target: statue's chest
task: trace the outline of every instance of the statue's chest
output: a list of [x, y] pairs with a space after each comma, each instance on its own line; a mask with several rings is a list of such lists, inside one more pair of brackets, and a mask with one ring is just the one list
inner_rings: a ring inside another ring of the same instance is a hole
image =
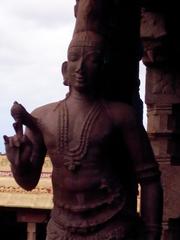
[[86, 156], [87, 152], [91, 152], [91, 149], [96, 149], [96, 150], [100, 149], [104, 142], [111, 136], [112, 130], [112, 123], [105, 110], [104, 106], [99, 103], [95, 103], [87, 112], [87, 114], [80, 113], [73, 116], [68, 113], [67, 105], [66, 107], [65, 103], [60, 110], [58, 120], [57, 143], [57, 149], [60, 155], [63, 156], [65, 164], [70, 165], [70, 168], [74, 168], [74, 165], [80, 165], [81, 160]]
[[69, 113], [66, 104], [62, 105], [62, 108], [60, 109], [57, 126], [58, 126], [57, 136], [58, 140], [58, 149], [61, 151], [75, 149], [83, 148], [92, 141], [99, 141], [103, 140], [106, 136], [111, 134], [112, 128], [112, 123], [106, 112], [105, 107], [101, 103], [97, 103], [91, 106], [89, 110], [85, 112], [79, 112], [72, 114]]

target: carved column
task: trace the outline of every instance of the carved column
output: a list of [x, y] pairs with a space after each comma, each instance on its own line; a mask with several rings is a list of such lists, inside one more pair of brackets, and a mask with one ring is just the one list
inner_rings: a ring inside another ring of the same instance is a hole
[[27, 223], [27, 240], [36, 240], [36, 223]]
[[[177, 30], [178, 31], [174, 25], [177, 24], [175, 19], [173, 23], [169, 14], [168, 9], [164, 9], [151, 1], [145, 1], [144, 8], [142, 9], [141, 30], [141, 35], [144, 47], [143, 61], [147, 68], [146, 79], [146, 95], [145, 100], [147, 105], [148, 117], [148, 124], [147, 128], [155, 155], [160, 165], [162, 173], [162, 180], [164, 191], [164, 202], [163, 225], [163, 240], [175, 240], [177, 235], [176, 230], [172, 230], [171, 225], [172, 221], [175, 221], [174, 228], [179, 225], [178, 219], [180, 216], [180, 71], [177, 62], [177, 53], [180, 50], [176, 40], [175, 42]], [[176, 31], [171, 30], [176, 29]]]

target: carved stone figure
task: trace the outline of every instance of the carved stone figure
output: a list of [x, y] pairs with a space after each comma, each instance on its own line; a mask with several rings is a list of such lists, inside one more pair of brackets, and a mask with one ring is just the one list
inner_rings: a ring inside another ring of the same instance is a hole
[[[137, 119], [136, 114], [130, 106], [124, 103], [108, 101], [101, 97], [101, 84], [98, 80], [104, 63], [104, 38], [92, 30], [85, 31], [75, 32], [68, 50], [68, 60], [62, 64], [62, 72], [65, 84], [69, 86], [70, 92], [64, 100], [39, 107], [29, 114], [22, 105], [15, 102], [11, 110], [12, 115], [15, 120], [14, 127], [16, 134], [11, 137], [4, 136], [7, 156], [11, 164], [13, 174], [18, 184], [27, 190], [33, 189], [38, 183], [45, 155], [48, 154], [52, 162], [53, 167], [52, 178], [54, 208], [47, 229], [47, 240], [100, 240], [104, 239], [109, 240], [160, 240], [161, 230], [162, 204], [162, 192], [159, 167], [155, 159], [146, 133], [142, 125]], [[141, 186], [141, 218], [137, 212], [137, 200], [138, 182]], [[27, 126], [24, 134], [22, 125]]]
[[[7, 155], [11, 163], [13, 173], [17, 183], [27, 190], [33, 189], [38, 182], [45, 155], [49, 153], [53, 166], [52, 179], [54, 198], [54, 207], [47, 231], [47, 240], [65, 239], [139, 239], [140, 219], [137, 214], [136, 206], [137, 188], [137, 183], [141, 183], [142, 193], [141, 213], [148, 239], [160, 239], [161, 219], [161, 187], [159, 179], [160, 173], [143, 126], [136, 119], [136, 115], [130, 106], [120, 102], [108, 102], [100, 98], [95, 90], [96, 80], [103, 56], [103, 50], [100, 37], [90, 33], [96, 42], [81, 41], [83, 34], [71, 42], [68, 52], [68, 61], [63, 64], [62, 70], [64, 75], [69, 77], [68, 83], [71, 89], [69, 96], [62, 101], [46, 105], [36, 109], [31, 115], [19, 104], [15, 102], [11, 111], [15, 121], [14, 127], [17, 135], [10, 137], [4, 136], [5, 140]], [[26, 126], [26, 132], [23, 134], [22, 125]]]

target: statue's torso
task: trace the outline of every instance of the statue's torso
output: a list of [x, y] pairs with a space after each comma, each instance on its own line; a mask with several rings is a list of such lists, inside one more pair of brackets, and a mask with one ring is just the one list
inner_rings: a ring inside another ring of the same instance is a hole
[[54, 110], [53, 119], [53, 123], [47, 127], [46, 125], [50, 120], [42, 120], [42, 128], [44, 128], [44, 137], [53, 166], [52, 178], [55, 210], [53, 212], [54, 217], [58, 223], [66, 227], [82, 227], [86, 228], [102, 224], [112, 218], [120, 212], [126, 211], [128, 209], [135, 213], [136, 197], [135, 188], [137, 184], [133, 184], [134, 176], [133, 170], [130, 165], [130, 160], [125, 149], [120, 129], [116, 128], [112, 120], [107, 108], [104, 103], [95, 103], [85, 114], [77, 113], [75, 117], [70, 115], [70, 110], [63, 101], [58, 108]]

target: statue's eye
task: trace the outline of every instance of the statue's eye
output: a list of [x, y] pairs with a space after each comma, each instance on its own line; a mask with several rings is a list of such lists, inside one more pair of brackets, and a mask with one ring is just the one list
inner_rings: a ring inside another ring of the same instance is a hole
[[92, 55], [89, 57], [89, 61], [90, 61], [95, 64], [98, 64], [100, 61], [100, 56], [98, 55]]
[[79, 57], [77, 53], [70, 53], [68, 56], [68, 60], [70, 61], [74, 61], [78, 60]]
[[93, 57], [92, 62], [96, 64], [99, 63], [100, 59], [97, 57], [95, 58], [94, 59]]

